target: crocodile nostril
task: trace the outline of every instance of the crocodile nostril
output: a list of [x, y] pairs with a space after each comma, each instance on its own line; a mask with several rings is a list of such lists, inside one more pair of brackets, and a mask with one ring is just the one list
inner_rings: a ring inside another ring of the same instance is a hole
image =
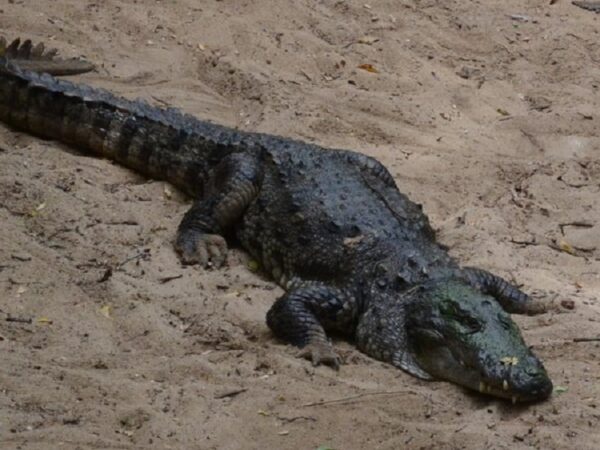
[[524, 370], [527, 375], [534, 377], [542, 376], [546, 376], [545, 370], [541, 364], [537, 359], [530, 360], [526, 361]]
[[544, 371], [536, 370], [527, 370], [526, 372], [529, 376], [527, 380], [519, 387], [519, 391], [520, 391], [535, 399], [545, 399], [552, 393], [553, 387], [552, 382]]
[[542, 376], [543, 374], [539, 369], [535, 368], [530, 368], [525, 370], [525, 373], [530, 376], [530, 377], [535, 378]]
[[546, 377], [541, 377], [536, 390], [535, 396], [541, 399], [542, 399], [546, 398], [550, 396], [553, 390], [553, 385], [550, 379]]

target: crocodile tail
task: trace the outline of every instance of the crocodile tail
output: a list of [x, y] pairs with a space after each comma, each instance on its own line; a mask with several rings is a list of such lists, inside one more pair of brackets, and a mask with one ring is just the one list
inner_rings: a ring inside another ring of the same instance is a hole
[[249, 136], [221, 126], [202, 121], [173, 109], [160, 109], [141, 101], [131, 101], [114, 95], [104, 90], [56, 79], [51, 76], [23, 70], [0, 56], [0, 120], [13, 127], [41, 137], [57, 140], [71, 145], [81, 150], [113, 160], [150, 178], [166, 180], [191, 195], [199, 195], [209, 171], [228, 154], [243, 146], [253, 145]]
[[58, 49], [46, 49], [45, 45], [41, 42], [34, 46], [31, 40], [26, 40], [22, 42], [19, 38], [15, 39], [12, 43], [8, 44], [5, 38], [0, 35], [0, 57], [3, 56], [22, 69], [48, 73], [52, 75], [72, 75], [84, 73], [94, 70], [95, 66], [90, 62], [76, 58], [68, 59], [57, 58]]

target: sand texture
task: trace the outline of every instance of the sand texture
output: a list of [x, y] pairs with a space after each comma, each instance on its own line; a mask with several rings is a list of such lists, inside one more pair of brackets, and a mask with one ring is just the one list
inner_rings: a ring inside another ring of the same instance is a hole
[[[314, 368], [271, 335], [263, 317], [281, 290], [266, 277], [249, 269], [249, 257], [240, 249], [230, 250], [227, 268], [209, 271], [180, 265], [172, 246], [176, 227], [191, 201], [165, 183], [147, 180], [106, 160], [87, 157], [59, 143], [42, 140], [0, 127], [0, 449], [283, 449], [447, 449], [600, 449], [600, 342], [573, 342], [575, 338], [600, 337], [600, 107], [600, 16], [562, 0], [410, 1], [206, 0], [8, 0], [0, 3], [0, 35], [49, 42], [64, 56], [82, 56], [98, 64], [98, 71], [74, 79], [158, 105], [175, 106], [204, 119], [246, 130], [279, 134], [328, 146], [354, 149], [379, 158], [391, 171], [402, 191], [423, 205], [442, 241], [463, 264], [483, 267], [520, 283], [527, 292], [556, 304], [554, 311], [537, 317], [515, 317], [527, 341], [542, 358], [559, 392], [544, 403], [522, 407], [472, 394], [450, 383], [421, 381], [358, 352], [349, 342], [335, 342], [345, 362], [338, 374], [325, 366]], [[370, 63], [375, 73], [358, 67]]]

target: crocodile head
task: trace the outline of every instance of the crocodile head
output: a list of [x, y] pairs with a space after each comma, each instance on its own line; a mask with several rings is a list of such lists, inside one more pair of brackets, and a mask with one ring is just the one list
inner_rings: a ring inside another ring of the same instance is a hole
[[405, 310], [406, 338], [404, 353], [410, 361], [404, 368], [411, 373], [410, 363], [419, 366], [414, 368], [417, 372], [421, 369], [434, 378], [446, 380], [493, 396], [520, 401], [536, 401], [545, 399], [552, 393], [552, 384], [541, 362], [526, 345], [517, 326], [494, 298], [483, 294], [459, 280], [443, 280], [417, 287], [411, 294]]

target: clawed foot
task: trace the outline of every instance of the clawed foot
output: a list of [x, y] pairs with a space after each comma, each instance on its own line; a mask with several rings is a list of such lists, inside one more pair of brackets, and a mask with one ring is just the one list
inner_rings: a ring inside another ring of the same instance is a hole
[[222, 236], [214, 234], [196, 233], [185, 233], [178, 236], [175, 247], [183, 264], [198, 264], [204, 267], [211, 267], [219, 268], [225, 263], [227, 254], [227, 245], [225, 240]]
[[310, 343], [301, 349], [297, 355], [299, 357], [307, 359], [312, 362], [313, 366], [317, 366], [322, 363], [322, 364], [331, 366], [334, 370], [339, 370], [340, 366], [340, 359], [333, 349], [330, 343], [319, 342], [317, 343]]

